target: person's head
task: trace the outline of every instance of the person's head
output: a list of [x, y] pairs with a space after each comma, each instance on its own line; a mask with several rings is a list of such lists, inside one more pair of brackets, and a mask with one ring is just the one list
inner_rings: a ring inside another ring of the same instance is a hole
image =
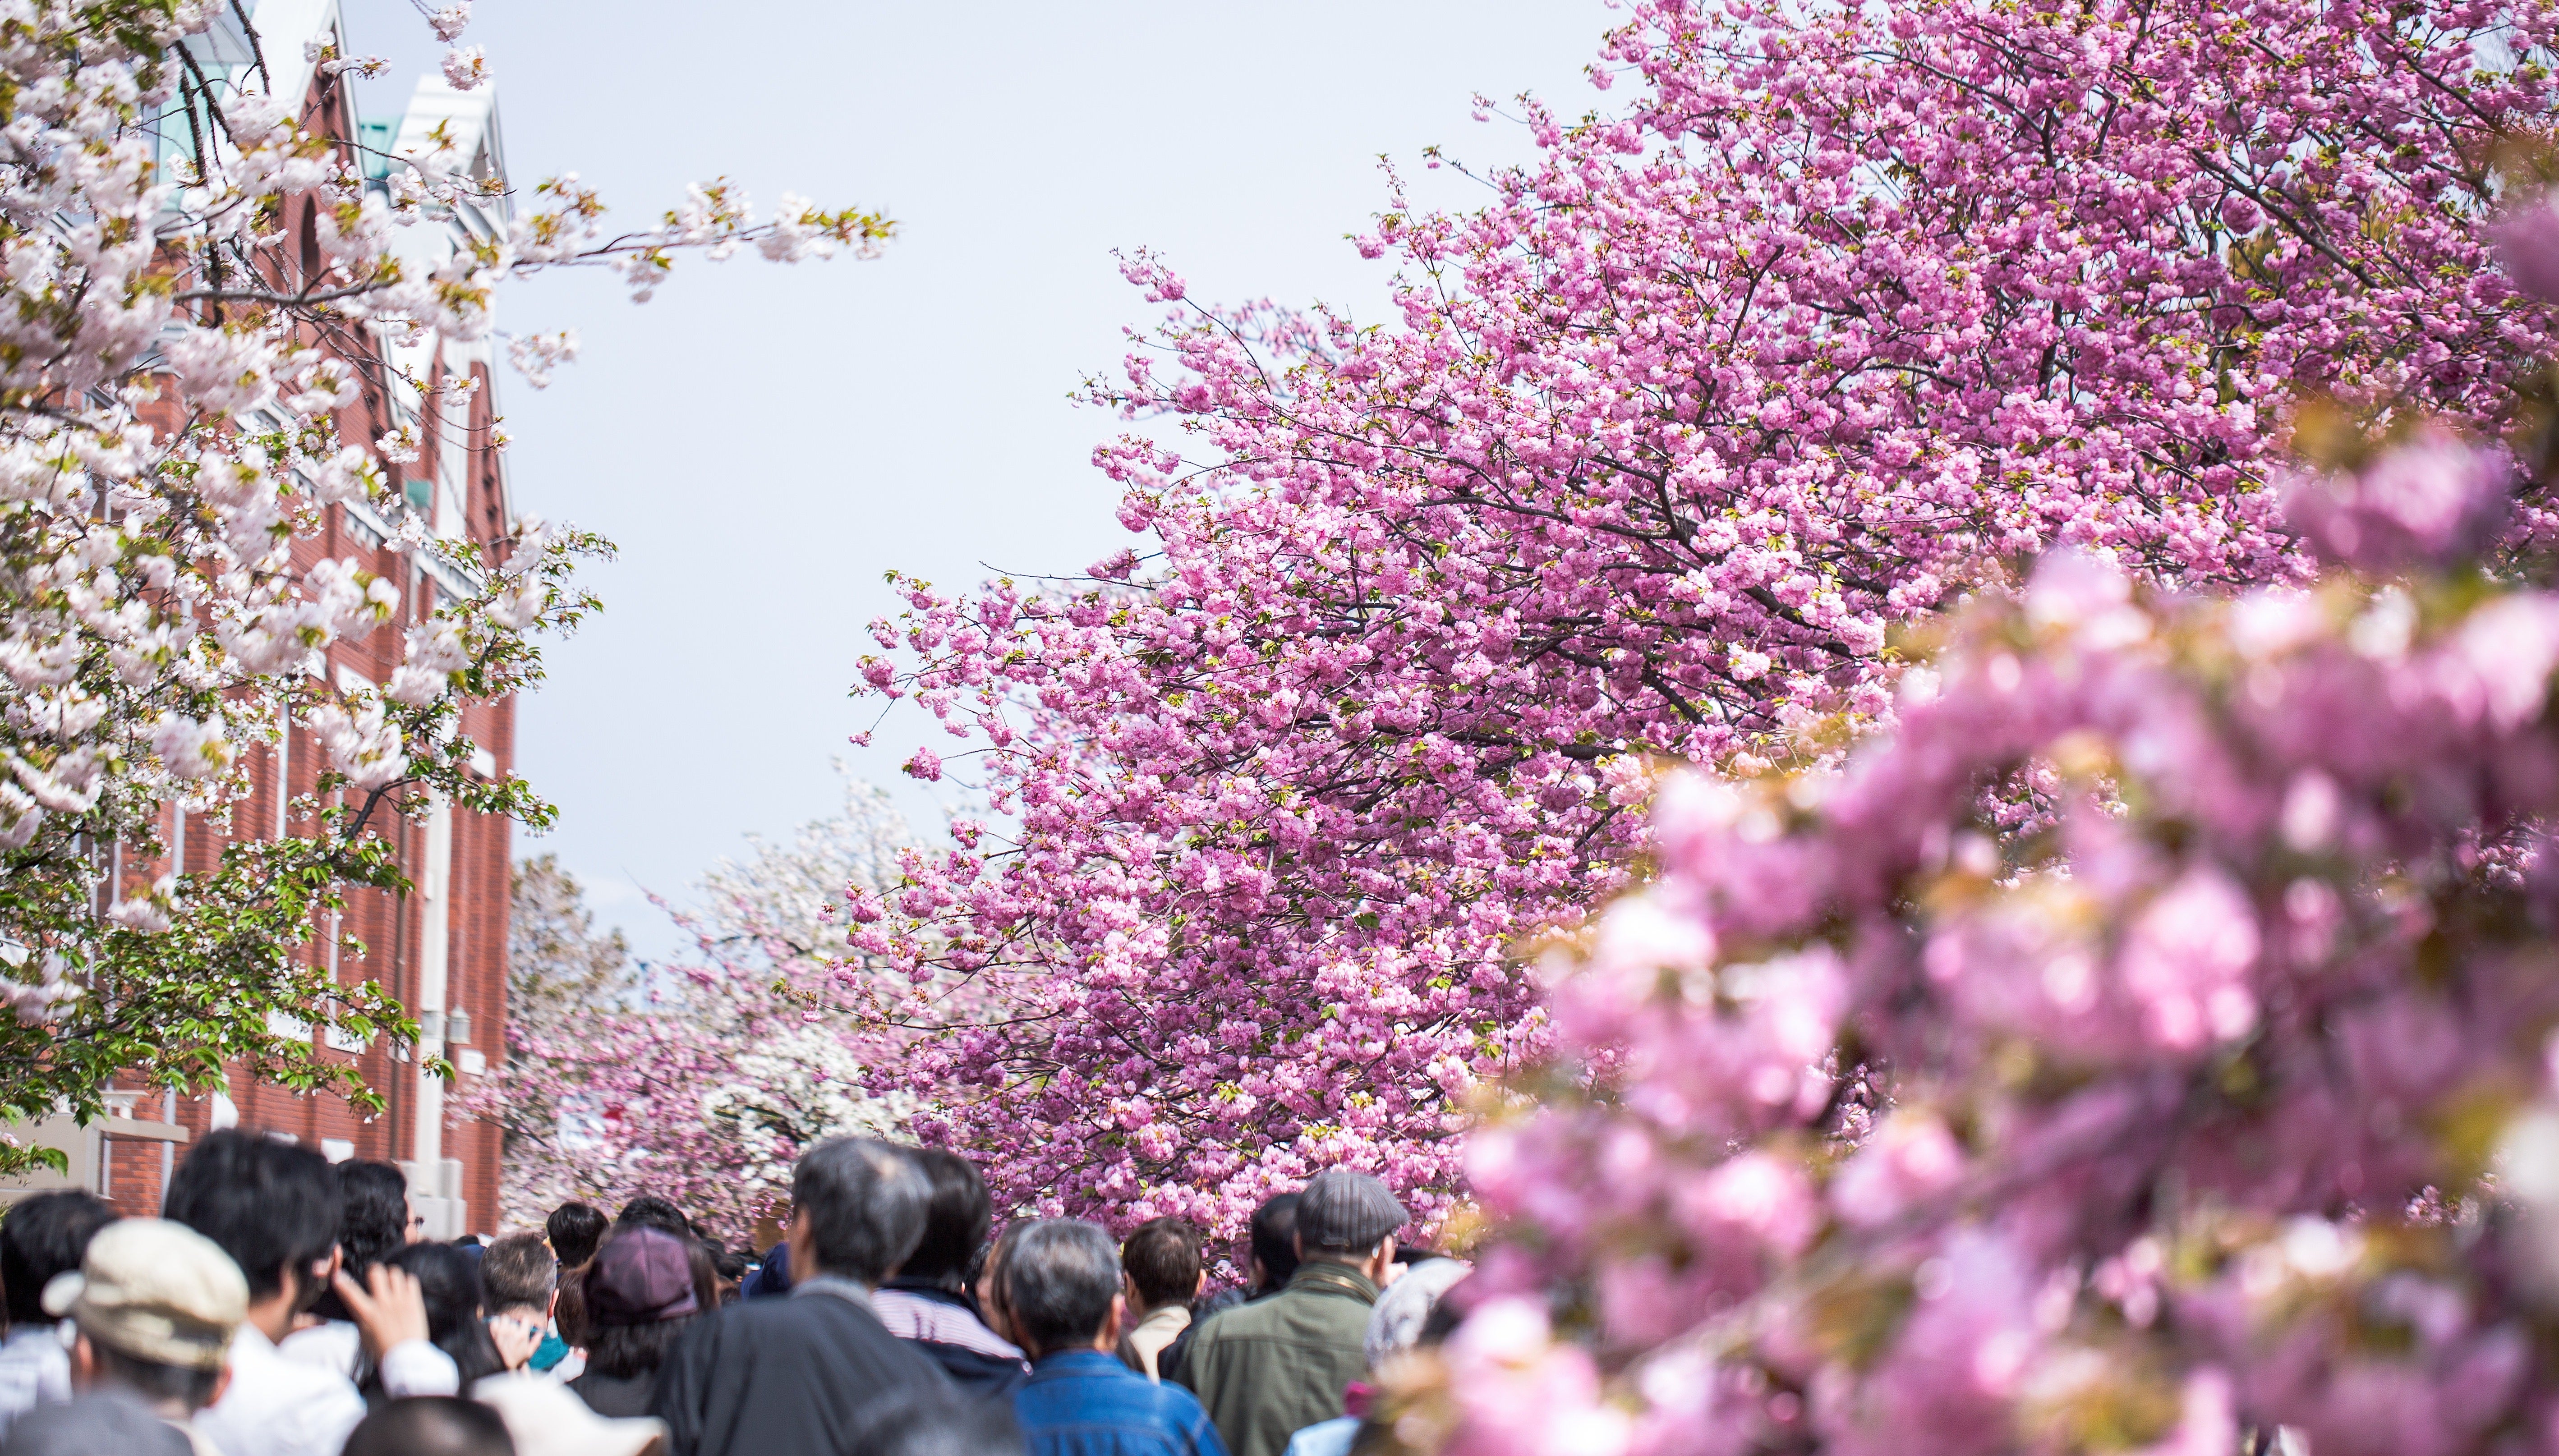
[[[405, 1175], [392, 1163], [352, 1159], [333, 1165], [341, 1199], [340, 1254], [343, 1269], [361, 1285], [371, 1268], [395, 1250], [424, 1237], [424, 1219], [415, 1212], [408, 1197]], [[322, 1291], [313, 1312], [327, 1319], [350, 1320], [352, 1315], [332, 1289]]]
[[971, 1289], [977, 1300], [982, 1320], [999, 1336], [1018, 1343], [1005, 1302], [1002, 1278], [1003, 1265], [1009, 1248], [1020, 1233], [1030, 1227], [1029, 1222], [1016, 1222], [1007, 1226], [1003, 1233], [985, 1247], [976, 1263]]
[[716, 1275], [699, 1240], [648, 1225], [619, 1225], [613, 1230], [581, 1277], [587, 1369], [610, 1378], [625, 1379], [657, 1370], [682, 1331], [704, 1312], [717, 1306]]
[[55, 1319], [43, 1310], [44, 1287], [60, 1273], [78, 1268], [92, 1236], [118, 1217], [110, 1206], [84, 1191], [63, 1191], [37, 1194], [12, 1205], [0, 1221], [0, 1295], [4, 1295], [7, 1325], [50, 1325]]
[[371, 1411], [348, 1435], [341, 1456], [516, 1456], [516, 1447], [500, 1414], [489, 1407], [457, 1396], [420, 1396], [392, 1400]]
[[244, 1274], [253, 1306], [282, 1300], [296, 1308], [307, 1308], [327, 1286], [340, 1232], [341, 1198], [334, 1170], [319, 1152], [259, 1134], [225, 1128], [200, 1139], [177, 1166], [164, 1202], [164, 1217], [195, 1230], [223, 1248]]
[[1448, 1292], [1470, 1274], [1470, 1264], [1441, 1256], [1417, 1262], [1381, 1294], [1372, 1310], [1364, 1342], [1364, 1353], [1369, 1368], [1374, 1372], [1397, 1356], [1421, 1346], [1439, 1343], [1453, 1323], [1433, 1321]]
[[489, 1246], [478, 1264], [483, 1306], [491, 1315], [523, 1314], [540, 1318], [548, 1314], [555, 1285], [555, 1265], [543, 1236], [528, 1232], [504, 1237]]
[[58, 1274], [47, 1286], [42, 1306], [57, 1319], [69, 1319], [76, 1329], [71, 1352], [75, 1379], [82, 1387], [117, 1386], [181, 1419], [215, 1400], [224, 1384], [229, 1342], [247, 1312], [248, 1286], [236, 1264], [211, 1240], [181, 1225], [160, 1220], [138, 1219], [113, 1222], [90, 1238], [78, 1270]]
[[503, 1371], [505, 1364], [486, 1327], [476, 1264], [469, 1254], [447, 1243], [429, 1241], [405, 1246], [382, 1261], [385, 1265], [406, 1271], [418, 1280], [428, 1319], [428, 1341], [455, 1361], [465, 1389], [476, 1380]]
[[1338, 1167], [1321, 1172], [1300, 1191], [1296, 1212], [1295, 1237], [1300, 1259], [1329, 1261], [1363, 1268], [1371, 1278], [1383, 1279], [1394, 1254], [1394, 1233], [1407, 1222], [1407, 1212], [1383, 1182], [1372, 1176]]
[[1015, 1341], [1035, 1358], [1071, 1350], [1107, 1349], [1117, 1340], [1125, 1312], [1119, 1245], [1101, 1226], [1077, 1219], [1033, 1222], [1008, 1240], [998, 1278]]
[[638, 1226], [656, 1228], [682, 1238], [694, 1238], [695, 1232], [689, 1220], [677, 1205], [662, 1197], [644, 1194], [633, 1199], [624, 1208], [615, 1222], [617, 1227]]
[[375, 1160], [350, 1159], [334, 1166], [342, 1203], [340, 1241], [348, 1273], [359, 1279], [374, 1265], [397, 1249], [424, 1238], [424, 1218], [411, 1210], [406, 1177], [395, 1164]]
[[1185, 1222], [1171, 1218], [1158, 1218], [1138, 1226], [1123, 1246], [1121, 1256], [1132, 1315], [1178, 1304], [1186, 1304], [1197, 1297], [1205, 1281], [1199, 1233]]
[[751, 1268], [750, 1261], [743, 1250], [730, 1250], [720, 1239], [706, 1238], [698, 1240], [715, 1276], [717, 1303], [723, 1305], [736, 1302], [740, 1295], [741, 1287]]
[[581, 1350], [587, 1346], [591, 1332], [585, 1313], [585, 1274], [592, 1266], [591, 1258], [585, 1265], [561, 1271], [555, 1292], [551, 1312], [552, 1321], [563, 1343]]
[[793, 1185], [792, 1273], [798, 1282], [828, 1274], [873, 1286], [906, 1261], [922, 1237], [931, 1186], [922, 1170], [904, 1150], [874, 1139], [839, 1137], [822, 1141], [803, 1154], [795, 1165]]
[[1286, 1284], [1298, 1263], [1294, 1240], [1298, 1193], [1281, 1193], [1263, 1203], [1250, 1219], [1249, 1253], [1251, 1281], [1257, 1292], [1267, 1292]]
[[947, 1149], [927, 1148], [907, 1152], [930, 1184], [922, 1238], [897, 1271], [901, 1277], [934, 1283], [956, 1292], [964, 1287], [971, 1258], [985, 1239], [992, 1218], [992, 1204], [984, 1180], [974, 1163]]
[[586, 1203], [570, 1202], [555, 1209], [547, 1219], [545, 1229], [552, 1253], [563, 1269], [576, 1269], [591, 1259], [610, 1224], [602, 1211]]

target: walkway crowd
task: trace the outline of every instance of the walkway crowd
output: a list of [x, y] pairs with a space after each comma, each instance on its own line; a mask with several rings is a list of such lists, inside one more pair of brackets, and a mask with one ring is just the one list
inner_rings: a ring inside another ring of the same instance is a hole
[[1465, 1264], [1399, 1246], [1408, 1213], [1378, 1179], [1336, 1168], [1262, 1206], [1235, 1260], [1250, 1285], [1211, 1296], [1200, 1234], [1178, 1220], [1152, 1219], [1118, 1240], [1102, 1225], [1074, 1220], [1014, 1220], [992, 1240], [993, 1209], [979, 1170], [956, 1153], [846, 1137], [816, 1144], [795, 1165], [788, 1238], [758, 1258], [725, 1247], [666, 1199], [643, 1195], [612, 1216], [580, 1202], [553, 1211], [543, 1231], [450, 1243], [425, 1240], [395, 1166], [328, 1160], [290, 1142], [227, 1129], [203, 1138], [177, 1167], [159, 1219], [126, 1219], [82, 1192], [33, 1195], [0, 1218], [0, 1285], [8, 1320], [0, 1354], [0, 1456], [1343, 1456], [1391, 1447], [1393, 1434], [1365, 1417], [1371, 1372], [1452, 1326]]

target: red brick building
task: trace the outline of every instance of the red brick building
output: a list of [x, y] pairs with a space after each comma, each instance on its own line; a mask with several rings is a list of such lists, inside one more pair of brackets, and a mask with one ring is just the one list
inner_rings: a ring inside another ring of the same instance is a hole
[[[425, 1051], [445, 1053], [463, 1072], [453, 1089], [377, 1039], [366, 1047], [330, 1028], [276, 1027], [316, 1037], [326, 1056], [354, 1064], [388, 1106], [369, 1117], [335, 1096], [304, 1096], [233, 1074], [227, 1092], [190, 1098], [157, 1092], [109, 1095], [112, 1116], [81, 1130], [59, 1118], [38, 1134], [73, 1154], [71, 1175], [0, 1190], [0, 1199], [45, 1186], [88, 1186], [129, 1213], [157, 1212], [167, 1169], [195, 1134], [228, 1125], [290, 1137], [329, 1155], [399, 1162], [434, 1238], [492, 1231], [498, 1211], [500, 1138], [496, 1127], [453, 1117], [448, 1106], [504, 1055], [512, 823], [439, 804], [419, 819], [388, 823], [411, 892], [351, 891], [342, 927], [322, 927], [310, 953], [349, 983], [376, 978], [423, 1024]], [[395, 353], [395, 369], [367, 369], [362, 403], [341, 415], [341, 437], [361, 443], [415, 423], [423, 444], [415, 462], [392, 468], [396, 494], [380, 508], [333, 508], [323, 533], [299, 547], [308, 560], [345, 555], [402, 588], [400, 614], [360, 642], [331, 648], [325, 669], [342, 687], [385, 682], [396, 663], [406, 625], [475, 587], [446, 564], [396, 547], [397, 515], [416, 513], [434, 534], [488, 541], [507, 535], [515, 514], [501, 455], [492, 445], [496, 384], [490, 344], [428, 337]], [[439, 125], [474, 176], [504, 173], [493, 93], [454, 91], [439, 78], [420, 79], [402, 117], [375, 123], [357, 115], [349, 87], [303, 61], [306, 40], [336, 41], [340, 22], [336, 0], [266, 0], [256, 8], [259, 39], [278, 93], [302, 95], [305, 128], [362, 147], [369, 177], [386, 171], [381, 154], [428, 149], [427, 133]], [[248, 751], [256, 791], [233, 807], [227, 827], [176, 812], [162, 826], [171, 857], [189, 872], [215, 868], [226, 837], [267, 837], [288, 831], [289, 801], [312, 792], [322, 764], [319, 746], [291, 733], [278, 745]], [[503, 202], [493, 211], [459, 203], [447, 218], [406, 227], [399, 250], [426, 263], [470, 232], [504, 228]], [[473, 769], [492, 778], [512, 773], [513, 701], [470, 708], [462, 730], [483, 749]], [[202, 39], [199, 60], [239, 75], [249, 58], [241, 35], [230, 28]], [[119, 865], [125, 891], [149, 884], [168, 864]], [[417, 380], [472, 379], [477, 388], [421, 391], [397, 375]], [[344, 930], [367, 946], [362, 960], [340, 953], [330, 930]], [[310, 238], [308, 216], [287, 222]]]

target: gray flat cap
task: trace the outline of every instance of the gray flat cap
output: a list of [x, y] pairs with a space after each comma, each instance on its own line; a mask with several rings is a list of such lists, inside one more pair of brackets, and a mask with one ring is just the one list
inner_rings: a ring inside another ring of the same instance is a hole
[[1304, 1249], [1339, 1252], [1368, 1250], [1406, 1223], [1409, 1214], [1380, 1179], [1344, 1168], [1333, 1168], [1316, 1175], [1301, 1191], [1296, 1214], [1296, 1233]]

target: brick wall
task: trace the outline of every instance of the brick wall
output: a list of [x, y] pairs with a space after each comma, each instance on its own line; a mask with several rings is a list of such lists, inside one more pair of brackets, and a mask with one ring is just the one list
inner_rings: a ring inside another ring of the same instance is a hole
[[[481, 1063], [494, 1072], [505, 1047], [511, 822], [451, 808], [446, 903], [445, 1005], [468, 1013], [470, 1043], [444, 1049], [467, 1073], [444, 1092], [440, 1154], [460, 1164], [461, 1232], [493, 1232], [499, 1198], [499, 1132], [452, 1111], [480, 1079], [466, 1070]], [[387, 1099], [381, 1112], [365, 1114], [337, 1095], [299, 1095], [231, 1072], [226, 1092], [174, 1099], [147, 1092], [136, 1118], [173, 1120], [196, 1135], [225, 1124], [286, 1136], [332, 1155], [408, 1163], [420, 1149], [420, 1088], [416, 1066], [381, 1043], [342, 1051], [315, 1027], [325, 1057], [356, 1065], [366, 1085]], [[417, 1014], [425, 973], [429, 834], [422, 821], [376, 820], [396, 845], [411, 892], [352, 891], [340, 926], [319, 925], [306, 955], [313, 965], [335, 965], [342, 984], [376, 980]], [[487, 543], [505, 536], [512, 517], [503, 466], [492, 444], [495, 387], [484, 343], [466, 347], [439, 344], [416, 376], [429, 381], [460, 374], [480, 383], [454, 411], [461, 428], [442, 440], [430, 435], [417, 462], [396, 471], [389, 501], [401, 502], [409, 481], [458, 483], [460, 496], [441, 512], [445, 528]], [[401, 588], [399, 615], [358, 643], [330, 649], [325, 670], [332, 681], [383, 682], [397, 663], [404, 626], [433, 612], [435, 580], [352, 510], [334, 507], [319, 537], [297, 548], [300, 562], [347, 556]], [[227, 839], [271, 837], [283, 812], [286, 832], [309, 832], [310, 824], [289, 819], [292, 799], [312, 793], [321, 764], [317, 745], [296, 733], [280, 747], [249, 750], [255, 792], [232, 808], [226, 827], [200, 816], [163, 818], [163, 837], [187, 872], [214, 868]], [[107, 1136], [98, 1173], [104, 1195], [127, 1213], [157, 1212], [170, 1144], [143, 1138]], [[436, 418], [439, 399], [419, 399], [377, 370], [365, 374], [363, 399], [339, 418], [341, 439], [361, 443], [378, 439], [404, 417]], [[513, 772], [515, 704], [508, 700], [469, 709], [463, 730], [491, 755], [490, 771], [501, 778]], [[343, 138], [356, 134], [348, 100], [335, 77], [315, 78], [302, 117], [312, 131]], [[171, 866], [134, 858], [118, 868], [118, 895], [144, 887]], [[333, 928], [362, 941], [362, 953], [331, 948]], [[439, 1182], [433, 1169], [411, 1175], [414, 1188]]]

